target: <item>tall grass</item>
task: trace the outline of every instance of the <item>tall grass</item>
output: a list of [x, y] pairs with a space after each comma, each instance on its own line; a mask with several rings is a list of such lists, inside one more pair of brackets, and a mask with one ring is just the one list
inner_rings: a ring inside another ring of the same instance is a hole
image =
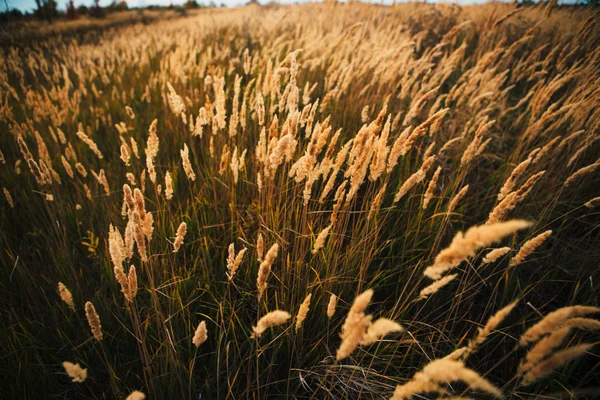
[[549, 398], [599, 393], [597, 340], [599, 230], [598, 137], [600, 126], [600, 16], [596, 8], [492, 4], [473, 6], [406, 4], [387, 7], [329, 3], [207, 10], [186, 18], [119, 27], [4, 47], [0, 59], [0, 151], [0, 183], [7, 199], [1, 205], [3, 360], [0, 387], [9, 398], [286, 398], [527, 397], [536, 394]]

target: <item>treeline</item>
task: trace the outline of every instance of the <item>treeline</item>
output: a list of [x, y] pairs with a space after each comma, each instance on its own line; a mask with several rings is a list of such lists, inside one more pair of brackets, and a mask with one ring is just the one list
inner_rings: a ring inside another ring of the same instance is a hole
[[[114, 1], [106, 7], [101, 7], [98, 0], [94, 0], [90, 6], [83, 4], [76, 6], [73, 0], [68, 1], [65, 9], [59, 9], [56, 0], [36, 0], [36, 9], [29, 11], [22, 11], [16, 8], [9, 9], [8, 4], [5, 11], [0, 13], [0, 22], [38, 19], [50, 22], [60, 19], [75, 20], [84, 16], [95, 18], [102, 18], [111, 13], [128, 10], [129, 6], [125, 0], [119, 1]], [[217, 4], [213, 1], [206, 3], [199, 3], [195, 0], [189, 0], [183, 5], [175, 5], [163, 6], [151, 5], [141, 8], [135, 8], [141, 10], [145, 9], [152, 10], [174, 10], [183, 14], [190, 9], [206, 8], [225, 7], [224, 3]], [[252, 0], [249, 2], [256, 2], [256, 0]]]

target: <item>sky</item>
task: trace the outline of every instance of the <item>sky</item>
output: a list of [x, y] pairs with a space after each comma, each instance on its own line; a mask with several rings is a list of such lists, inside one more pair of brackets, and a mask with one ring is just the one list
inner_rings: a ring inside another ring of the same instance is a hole
[[[131, 7], [135, 7], [153, 5], [158, 5], [167, 6], [171, 4], [178, 5], [184, 4], [186, 0], [126, 0], [130, 8]], [[15, 8], [19, 9], [22, 11], [30, 11], [36, 8], [35, 4], [35, 0], [7, 0], [10, 9]], [[235, 6], [245, 4], [248, 0], [213, 0], [217, 4], [223, 3], [229, 6]], [[89, 6], [93, 4], [93, 0], [74, 0], [76, 6], [83, 5]], [[454, 0], [460, 4], [475, 3], [481, 3], [487, 0]], [[60, 9], [64, 9], [68, 0], [57, 0]], [[101, 6], [105, 6], [111, 3], [112, 0], [100, 0]], [[283, 4], [288, 3], [297, 2], [297, 0], [279, 0], [278, 2]], [[0, 0], [0, 10], [5, 11], [5, 5], [4, 0]], [[196, 0], [200, 4], [206, 4], [210, 3], [210, 0]], [[262, 3], [270, 2], [270, 0], [258, 0]], [[391, 3], [392, 0], [384, 0], [384, 3]], [[428, 0], [428, 2], [438, 2], [435, 0]], [[371, 0], [377, 3], [379, 3], [379, 0]]]

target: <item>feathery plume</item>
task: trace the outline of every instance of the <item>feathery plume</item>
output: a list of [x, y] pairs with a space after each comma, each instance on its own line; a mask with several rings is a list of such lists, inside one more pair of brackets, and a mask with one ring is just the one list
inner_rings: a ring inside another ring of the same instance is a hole
[[544, 337], [533, 346], [527, 353], [524, 360], [523, 359], [519, 366], [518, 373], [521, 375], [530, 370], [539, 363], [561, 345], [573, 328], [572, 326], [563, 326], [563, 327], [551, 332], [549, 335]]
[[101, 341], [103, 337], [103, 333], [102, 333], [100, 320], [98, 315], [93, 304], [88, 301], [85, 305], [85, 310], [88, 323], [92, 331], [93, 335], [97, 341]]
[[246, 246], [235, 255], [234, 244], [232, 243], [229, 247], [229, 256], [227, 260], [228, 278], [230, 282], [235, 275], [240, 265], [247, 250]]
[[475, 251], [482, 247], [488, 246], [517, 231], [528, 227], [532, 224], [523, 220], [512, 220], [512, 221], [476, 226], [469, 228], [466, 233], [458, 232], [452, 241], [450, 246], [440, 252], [436, 257], [434, 263], [425, 270], [424, 275], [432, 279], [440, 279], [443, 273], [454, 268], [464, 260], [475, 255]]
[[265, 121], [265, 110], [263, 97], [261, 92], [256, 93], [256, 111], [258, 119], [259, 126], [263, 126]]
[[308, 294], [304, 300], [301, 304], [298, 312], [296, 322], [295, 329], [296, 333], [301, 327], [308, 313], [312, 294]]
[[277, 256], [279, 248], [278, 244], [275, 242], [267, 252], [264, 258], [259, 267], [259, 271], [258, 273], [257, 280], [258, 298], [260, 299], [263, 293], [267, 286], [267, 279], [271, 271], [271, 267], [274, 260]]
[[146, 397], [144, 393], [140, 391], [135, 390], [125, 399], [128, 400], [144, 400]]
[[384, 318], [380, 318], [372, 323], [368, 328], [366, 333], [361, 340], [360, 345], [369, 345], [374, 343], [380, 340], [385, 336], [391, 333], [396, 332], [401, 332], [404, 330], [402, 326], [394, 321]]
[[336, 295], [332, 293], [329, 300], [327, 308], [327, 316], [329, 319], [333, 317], [335, 313], [336, 309], [337, 301], [337, 297]]
[[137, 246], [139, 255], [143, 262], [147, 262], [148, 260], [146, 249], [145, 237], [143, 227], [143, 221], [138, 210], [132, 212], [133, 222], [132, 228], [133, 230], [133, 238]]
[[536, 341], [541, 337], [562, 326], [571, 318], [580, 317], [584, 316], [588, 314], [600, 312], [600, 308], [596, 307], [575, 305], [577, 306], [564, 307], [547, 314], [543, 319], [529, 328], [521, 337], [519, 341], [519, 345], [523, 346]]
[[274, 311], [270, 312], [264, 316], [258, 321], [257, 325], [253, 327], [253, 331], [252, 338], [257, 338], [261, 336], [269, 327], [280, 325], [284, 323], [289, 320], [291, 316], [288, 312], [279, 310]]
[[206, 342], [207, 338], [208, 338], [207, 333], [206, 323], [205, 321], [201, 321], [198, 326], [193, 337], [192, 342], [196, 347], [199, 347], [202, 343]]
[[79, 383], [84, 382], [87, 377], [87, 369], [82, 368], [78, 363], [76, 364], [67, 361], [63, 361], [62, 365], [66, 372], [72, 379], [73, 382], [77, 382]]
[[439, 178], [441, 172], [441, 168], [439, 165], [429, 183], [424, 196], [422, 208], [425, 210], [433, 197], [434, 191], [436, 189]]
[[367, 220], [371, 220], [376, 213], [380, 210], [382, 202], [383, 202], [385, 193], [387, 188], [387, 182], [382, 185], [382, 186], [377, 193], [372, 202], [370, 208], [369, 212], [367, 216]]
[[514, 168], [511, 174], [502, 187], [498, 195], [498, 200], [500, 201], [504, 198], [511, 192], [513, 191], [515, 184], [518, 179], [523, 173], [532, 161], [531, 157], [523, 161]]
[[131, 265], [129, 270], [128, 277], [128, 285], [130, 301], [133, 301], [137, 293], [138, 287], [137, 275], [135, 266]]
[[168, 170], [165, 174], [165, 196], [167, 200], [171, 200], [173, 197], [173, 188], [172, 179], [170, 174]]
[[120, 148], [120, 156], [121, 160], [125, 163], [126, 167], [130, 165], [130, 157], [131, 157], [129, 149], [130, 148], [126, 145], [128, 144], [122, 144]]
[[341, 335], [342, 341], [337, 351], [336, 358], [338, 361], [347, 357], [353, 352], [360, 343], [368, 327], [371, 323], [372, 316], [368, 315], [365, 315], [365, 310], [371, 301], [373, 294], [373, 289], [369, 289], [356, 297], [354, 302], [349, 311], [341, 330]]
[[555, 370], [566, 364], [572, 360], [581, 356], [591, 349], [595, 345], [591, 344], [584, 344], [582, 345], [574, 346], [554, 353], [551, 357], [541, 362], [531, 369], [523, 376], [519, 386], [526, 386], [550, 374]]
[[410, 135], [412, 131], [412, 127], [408, 126], [398, 137], [394, 142], [388, 156], [387, 167], [387, 173], [390, 173], [397, 164], [399, 157], [405, 155], [406, 153], [404, 149], [405, 143]]
[[81, 176], [85, 178], [88, 174], [86, 169], [85, 168], [82, 164], [78, 162], [78, 163], [75, 164], [75, 167]]
[[588, 208], [593, 208], [598, 205], [600, 204], [600, 196], [593, 198], [588, 201], [583, 205]]
[[76, 133], [76, 134], [96, 155], [99, 159], [103, 159], [103, 155], [98, 148], [95, 142], [91, 139], [83, 132], [80, 131]]
[[498, 248], [491, 251], [486, 254], [482, 261], [482, 264], [486, 264], [495, 262], [496, 261], [501, 257], [507, 254], [511, 249], [510, 247], [501, 247], [503, 248]]
[[452, 199], [449, 204], [446, 215], [448, 216], [453, 213], [453, 212], [462, 198], [465, 196], [469, 188], [469, 185], [465, 185]]
[[173, 252], [176, 253], [179, 249], [182, 244], [183, 244], [184, 238], [187, 232], [187, 225], [185, 222], [181, 222], [177, 230], [176, 236], [175, 240], [173, 244], [174, 248]]
[[471, 388], [488, 393], [498, 398], [502, 398], [502, 392], [488, 381], [482, 377], [476, 372], [465, 367], [463, 362], [446, 359], [439, 359], [431, 362], [420, 372], [416, 374], [411, 381], [404, 385], [398, 386], [395, 391], [392, 400], [399, 400], [408, 398], [415, 394], [422, 392], [446, 392], [439, 384], [447, 384], [454, 381], [462, 381]]
[[264, 239], [262, 233], [259, 233], [257, 239], [256, 249], [257, 253], [257, 260], [260, 262], [262, 262], [263, 254], [264, 256]]
[[67, 160], [62, 154], [61, 156], [61, 161], [67, 175], [72, 179], [74, 178], [74, 174], [73, 170], [71, 166]]
[[487, 223], [487, 224], [498, 222], [507, 213], [516, 207], [516, 205], [527, 197], [532, 190], [535, 184], [542, 178], [546, 171], [541, 171], [532, 176], [516, 191], [509, 194], [490, 212]]
[[511, 260], [509, 266], [513, 266], [517, 265], [521, 263], [552, 234], [552, 230], [547, 230], [524, 243], [517, 253]]
[[186, 144], [184, 144], [184, 148], [180, 152], [183, 167], [186, 174], [189, 180], [194, 181], [195, 181], [196, 177], [196, 176], [193, 170], [189, 157], [189, 150]]
[[180, 96], [176, 92], [172, 86], [168, 81], [167, 86], [168, 91], [167, 96], [168, 104], [171, 110], [175, 115], [179, 116], [185, 109], [185, 104]]
[[396, 194], [393, 200], [394, 204], [398, 202], [411, 188], [420, 182], [425, 178], [425, 174], [420, 170], [411, 175], [402, 185]]
[[65, 285], [61, 282], [59, 282], [58, 285], [58, 290], [60, 298], [73, 310], [75, 310], [75, 307], [73, 299], [72, 294]]
[[600, 165], [600, 159], [599, 159], [594, 163], [592, 164], [582, 168], [576, 171], [576, 172], [569, 176], [567, 180], [565, 181], [564, 186], [565, 187], [571, 186], [573, 183], [596, 170]]
[[448, 284], [458, 276], [457, 274], [451, 274], [453, 275], [448, 275], [437, 280], [428, 286], [421, 290], [418, 300], [424, 299], [428, 297], [433, 294], [437, 293], [440, 289]]
[[473, 350], [484, 342], [490, 334], [508, 315], [513, 310], [516, 305], [518, 301], [514, 301], [497, 312], [490, 318], [484, 327], [478, 329], [478, 335], [472, 340], [470, 342], [468, 346], [468, 353], [472, 352]]
[[11, 208], [14, 208], [14, 204], [13, 199], [9, 191], [4, 187], [3, 189], [4, 195], [6, 199], [6, 200]]
[[318, 235], [316, 239], [312, 250], [312, 254], [315, 254], [324, 247], [325, 241], [327, 238], [331, 229], [331, 225], [329, 225], [329, 226], [323, 229]]

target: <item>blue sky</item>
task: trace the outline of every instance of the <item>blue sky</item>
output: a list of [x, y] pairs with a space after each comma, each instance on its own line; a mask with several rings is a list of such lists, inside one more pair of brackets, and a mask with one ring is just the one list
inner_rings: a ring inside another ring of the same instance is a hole
[[[129, 6], [133, 7], [153, 5], [162, 5], [167, 6], [171, 4], [183, 4], [187, 0], [126, 0]], [[35, 0], [7, 0], [10, 9], [15, 8], [25, 11], [29, 11], [35, 8]], [[247, 2], [247, 0], [214, 0], [214, 2], [218, 4], [223, 3], [229, 6], [235, 6], [243, 4]], [[82, 4], [90, 6], [94, 0], [73, 0], [77, 6]], [[486, 1], [484, 0], [454, 0], [457, 2], [462, 4], [469, 3], [478, 3]], [[64, 9], [67, 2], [67, 0], [57, 0], [60, 9]], [[103, 6], [110, 4], [112, 0], [100, 0], [100, 4]], [[5, 5], [4, 0], [0, 0], [0, 10], [5, 11]], [[279, 0], [280, 3], [289, 3], [296, 2], [296, 0]], [[196, 0], [201, 4], [208, 4], [211, 0]], [[261, 3], [265, 3], [271, 0], [260, 0]], [[391, 3], [392, 0], [384, 0], [385, 3]], [[437, 0], [428, 0], [428, 2], [437, 2]], [[373, 0], [378, 3], [379, 3], [379, 0]]]

